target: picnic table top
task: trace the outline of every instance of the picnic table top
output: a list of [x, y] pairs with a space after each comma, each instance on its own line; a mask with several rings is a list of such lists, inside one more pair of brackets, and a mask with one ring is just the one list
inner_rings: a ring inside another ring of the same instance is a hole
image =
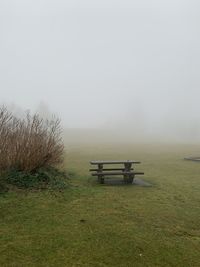
[[93, 161], [89, 162], [93, 165], [106, 164], [128, 164], [126, 163], [133, 164], [137, 164], [141, 163], [139, 161], [131, 160], [123, 160], [119, 161]]

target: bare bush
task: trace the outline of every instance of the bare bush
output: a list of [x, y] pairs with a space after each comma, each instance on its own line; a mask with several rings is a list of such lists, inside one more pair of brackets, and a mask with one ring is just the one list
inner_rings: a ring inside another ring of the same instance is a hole
[[63, 158], [64, 147], [62, 142], [61, 133], [60, 120], [54, 117], [50, 120], [43, 120], [40, 116], [36, 114], [31, 116], [29, 112], [26, 113], [24, 118], [22, 119], [17, 118], [4, 107], [0, 107], [0, 169], [3, 170], [15, 169], [20, 171], [33, 172], [37, 170], [42, 167], [49, 166], [53, 166], [62, 162]]

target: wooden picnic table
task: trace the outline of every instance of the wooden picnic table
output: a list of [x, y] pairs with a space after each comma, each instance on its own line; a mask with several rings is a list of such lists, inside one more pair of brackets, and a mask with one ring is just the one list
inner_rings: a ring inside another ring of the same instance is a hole
[[[93, 165], [97, 165], [97, 169], [90, 169], [90, 170], [92, 173], [93, 171], [92, 176], [97, 176], [100, 183], [104, 183], [104, 177], [107, 176], [112, 176], [117, 175], [115, 176], [121, 175], [124, 177], [124, 181], [127, 183], [129, 183], [133, 182], [134, 176], [137, 174], [141, 175], [145, 173], [141, 172], [136, 172], [132, 166], [134, 164], [138, 164], [142, 163], [140, 161], [130, 160], [121, 160], [119, 161], [91, 161], [90, 164]], [[121, 167], [104, 168], [104, 165], [123, 165], [125, 166]]]

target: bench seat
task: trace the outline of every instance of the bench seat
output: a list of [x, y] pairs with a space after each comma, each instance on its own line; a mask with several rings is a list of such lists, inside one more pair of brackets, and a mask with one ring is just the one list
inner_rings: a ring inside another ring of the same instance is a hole
[[[104, 171], [125, 171], [125, 168], [105, 168], [101, 169]], [[90, 169], [89, 171], [93, 172], [94, 171], [98, 172], [100, 170], [98, 169]], [[130, 170], [134, 170], [132, 167]]]
[[144, 175], [144, 172], [124, 172], [126, 171], [120, 172], [108, 172], [110, 171], [104, 172], [104, 171], [102, 172], [92, 173], [92, 176], [102, 176], [117, 175]]

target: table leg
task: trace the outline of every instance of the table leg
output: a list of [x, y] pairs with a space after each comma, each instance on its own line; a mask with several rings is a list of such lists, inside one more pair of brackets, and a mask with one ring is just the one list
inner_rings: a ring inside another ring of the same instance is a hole
[[98, 181], [100, 184], [104, 184], [104, 179], [102, 174], [103, 170], [103, 164], [98, 164], [98, 169], [97, 174], [98, 172]]
[[[131, 183], [133, 180], [132, 174], [131, 173], [129, 174], [124, 174], [124, 182], [127, 183]], [[131, 172], [131, 169], [132, 163], [124, 163], [124, 172]]]
[[132, 185], [134, 178], [134, 174], [131, 174], [129, 178], [129, 183], [131, 183]]

